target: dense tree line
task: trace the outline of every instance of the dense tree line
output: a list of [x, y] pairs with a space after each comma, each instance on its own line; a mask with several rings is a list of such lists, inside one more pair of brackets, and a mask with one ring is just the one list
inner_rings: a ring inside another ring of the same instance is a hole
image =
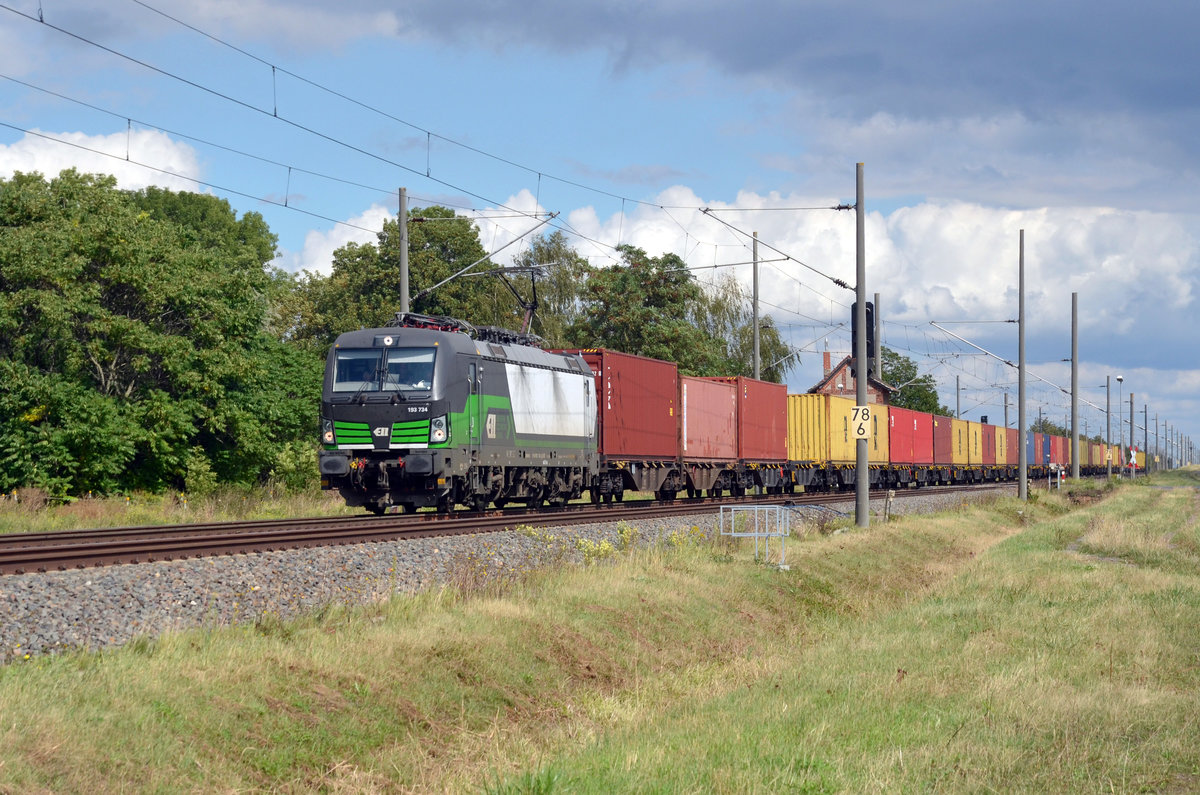
[[0, 489], [35, 485], [56, 494], [184, 487], [203, 489], [218, 481], [252, 482], [293, 467], [303, 439], [315, 433], [314, 402], [318, 398], [320, 362], [267, 333], [272, 279], [267, 267], [275, 252], [275, 238], [257, 212], [237, 218], [225, 201], [210, 196], [151, 189], [135, 193], [117, 190], [113, 178], [68, 171], [49, 181], [36, 174], [18, 174], [0, 183], [0, 452]]
[[[238, 213], [214, 196], [157, 189], [120, 191], [113, 178], [68, 170], [51, 179], [21, 172], [0, 181], [0, 491], [33, 486], [61, 496], [140, 489], [206, 491], [221, 483], [307, 487], [315, 482], [315, 450], [323, 358], [334, 338], [342, 331], [385, 324], [399, 308], [399, 228], [396, 219], [386, 221], [374, 242], [344, 246], [334, 253], [330, 275], [285, 273], [272, 267], [277, 239], [257, 212]], [[678, 362], [685, 374], [751, 375], [752, 329], [750, 300], [732, 277], [712, 286], [699, 283], [675, 254], [652, 255], [628, 245], [618, 248], [619, 263], [593, 267], [556, 232], [531, 240], [505, 273], [490, 260], [473, 222], [442, 206], [413, 209], [408, 220], [412, 311], [455, 316], [478, 325], [520, 326], [537, 297], [532, 330], [555, 347], [607, 347]], [[769, 319], [760, 324], [762, 377], [781, 382], [793, 353]], [[431, 287], [470, 264], [469, 274], [431, 291]]]

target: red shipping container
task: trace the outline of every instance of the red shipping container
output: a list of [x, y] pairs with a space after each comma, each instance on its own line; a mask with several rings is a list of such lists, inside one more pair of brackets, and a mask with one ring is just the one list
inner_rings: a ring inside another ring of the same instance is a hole
[[933, 414], [933, 443], [934, 463], [943, 466], [952, 465], [954, 460], [954, 448], [955, 442], [951, 418]]
[[934, 460], [934, 414], [922, 412], [914, 412], [914, 418], [916, 422], [916, 428], [913, 439], [913, 464], [932, 464]]
[[995, 465], [997, 462], [996, 439], [996, 426], [984, 423], [982, 426], [982, 463], [985, 465]]
[[681, 457], [685, 461], [733, 461], [737, 459], [737, 389], [734, 383], [695, 377], [679, 376], [679, 432]]
[[928, 465], [934, 462], [934, 415], [898, 407], [889, 407], [889, 443], [890, 461], [894, 464], [904, 465], [909, 464]]
[[913, 463], [913, 437], [916, 431], [915, 422], [912, 416], [916, 412], [898, 407], [889, 407], [889, 461], [894, 465], [904, 465]]
[[787, 458], [787, 386], [741, 376], [709, 378], [704, 379], [734, 384], [736, 390], [737, 412], [737, 458], [749, 462], [785, 462]]
[[679, 394], [677, 366], [673, 363], [604, 349], [578, 350], [595, 374], [599, 424], [599, 452], [611, 459], [646, 459], [677, 460], [679, 449], [679, 413], [677, 405]]
[[1018, 446], [1020, 441], [1020, 434], [1016, 428], [1006, 428], [1007, 443], [1006, 452], [1008, 465], [1015, 467], [1018, 465], [1020, 452], [1022, 448]]
[[1059, 436], [1051, 436], [1051, 463], [1061, 465], [1065, 465], [1067, 461], [1065, 446], [1066, 438]]

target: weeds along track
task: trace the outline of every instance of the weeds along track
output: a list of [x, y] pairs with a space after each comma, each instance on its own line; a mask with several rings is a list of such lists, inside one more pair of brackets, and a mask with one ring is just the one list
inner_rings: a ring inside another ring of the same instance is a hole
[[[494, 532], [522, 526], [568, 525], [578, 523], [614, 522], [717, 511], [721, 505], [762, 504], [795, 505], [829, 505], [853, 500], [853, 492], [779, 495], [758, 495], [721, 499], [644, 500], [603, 507], [584, 504], [534, 511], [519, 509], [476, 513], [424, 514], [241, 521], [204, 524], [130, 527], [0, 535], [0, 574], [42, 573], [120, 564], [176, 560], [300, 548]], [[1011, 484], [936, 488], [894, 491], [894, 499], [961, 492], [976, 492], [984, 488], [1011, 488]], [[883, 500], [887, 492], [871, 492], [872, 500]]]

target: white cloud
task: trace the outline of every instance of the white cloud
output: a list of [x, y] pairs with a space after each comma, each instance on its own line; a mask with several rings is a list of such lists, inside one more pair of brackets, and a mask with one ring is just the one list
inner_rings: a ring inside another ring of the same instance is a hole
[[[930, 321], [975, 321], [979, 324], [952, 327], [955, 332], [1005, 358], [1016, 359], [1016, 327], [1000, 322], [1017, 318], [1019, 235], [1025, 229], [1027, 343], [1031, 362], [1053, 362], [1070, 355], [1071, 293], [1078, 293], [1082, 360], [1114, 373], [1118, 362], [1136, 361], [1161, 383], [1176, 364], [1185, 372], [1200, 369], [1200, 358], [1187, 347], [1149, 344], [1151, 339], [1167, 339], [1193, 324], [1192, 311], [1200, 286], [1200, 244], [1191, 217], [1089, 206], [1012, 210], [959, 202], [928, 202], [889, 213], [867, 213], [866, 245], [868, 294], [880, 293], [886, 336], [953, 385], [956, 373], [978, 386], [1016, 379], [1002, 364], [960, 358], [939, 364], [938, 353], [979, 354], [932, 327]], [[752, 270], [744, 265], [714, 271], [704, 266], [750, 260], [750, 232], [760, 233], [760, 299], [780, 326], [793, 328], [797, 345], [827, 333], [831, 325], [848, 324], [828, 337], [831, 351], [847, 351], [849, 308], [855, 294], [831, 282], [831, 276], [854, 285], [856, 252], [854, 212], [778, 208], [831, 207], [838, 202], [826, 197], [741, 192], [732, 203], [706, 201], [688, 188], [675, 186], [653, 198], [653, 205], [712, 208], [711, 216], [695, 210], [661, 210], [657, 206], [639, 205], [602, 217], [590, 206], [569, 213], [568, 225], [592, 240], [574, 239], [572, 244], [599, 266], [612, 263], [611, 246], [620, 241], [641, 247], [654, 256], [670, 251], [683, 257], [702, 281], [730, 272], [749, 290]], [[820, 359], [814, 348], [792, 386], [806, 388], [814, 382]], [[791, 261], [765, 262], [780, 257], [782, 251]]]
[[[135, 190], [154, 185], [175, 190], [197, 191], [201, 168], [195, 151], [191, 146], [174, 140], [164, 133], [144, 130], [103, 135], [89, 135], [79, 132], [46, 132], [35, 130], [13, 143], [0, 146], [0, 174], [8, 178], [15, 172], [39, 172], [51, 179], [63, 170], [72, 167], [86, 173], [103, 173], [115, 175], [121, 188]], [[155, 164], [157, 170], [143, 167], [125, 159], [128, 154], [129, 160]]]
[[374, 204], [358, 216], [347, 219], [345, 225], [338, 225], [327, 231], [310, 230], [306, 235], [303, 248], [300, 252], [280, 251], [275, 261], [276, 265], [290, 272], [310, 271], [327, 277], [332, 271], [332, 260], [334, 251], [350, 243], [364, 244], [377, 242], [378, 232], [382, 230], [384, 221], [394, 217], [386, 207]]

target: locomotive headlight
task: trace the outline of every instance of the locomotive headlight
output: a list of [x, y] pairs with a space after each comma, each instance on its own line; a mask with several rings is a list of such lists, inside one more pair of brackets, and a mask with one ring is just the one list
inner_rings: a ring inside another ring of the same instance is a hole
[[430, 443], [436, 443], [445, 442], [448, 437], [446, 417], [444, 415], [433, 418], [430, 423]]
[[328, 419], [322, 418], [322, 435], [323, 441], [327, 444], [334, 444], [335, 439], [332, 422]]

